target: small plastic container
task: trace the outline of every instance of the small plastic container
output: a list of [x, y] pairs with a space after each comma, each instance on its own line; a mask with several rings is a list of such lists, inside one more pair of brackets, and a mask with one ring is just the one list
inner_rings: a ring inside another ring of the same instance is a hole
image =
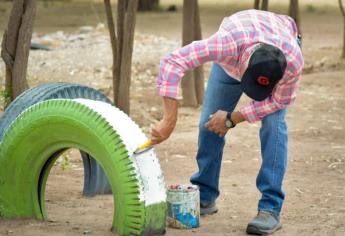
[[199, 190], [198, 186], [194, 185], [171, 185], [168, 189], [167, 195], [168, 211], [168, 223], [169, 227], [181, 229], [187, 229], [196, 228], [200, 226], [200, 203]]

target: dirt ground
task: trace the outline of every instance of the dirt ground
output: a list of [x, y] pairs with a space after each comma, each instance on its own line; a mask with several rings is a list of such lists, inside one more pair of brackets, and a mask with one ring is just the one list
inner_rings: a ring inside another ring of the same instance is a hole
[[[345, 235], [345, 126], [342, 119], [345, 115], [345, 61], [340, 59], [342, 32], [341, 18], [335, 3], [320, 1], [315, 5], [311, 5], [310, 1], [305, 1], [302, 10], [303, 15], [302, 28], [304, 37], [303, 46], [306, 64], [296, 104], [290, 108], [287, 117], [289, 128], [289, 154], [288, 169], [284, 183], [286, 194], [286, 199], [281, 218], [284, 228], [275, 234], [284, 236], [297, 235]], [[83, 166], [77, 150], [70, 150], [57, 163], [48, 179], [46, 201], [49, 220], [42, 222], [30, 219], [14, 220], [0, 220], [0, 235], [114, 235], [110, 230], [113, 212], [113, 199], [111, 195], [85, 198], [81, 195], [83, 184]], [[225, 148], [220, 182], [221, 194], [217, 202], [220, 210], [218, 214], [201, 218], [201, 227], [194, 230], [176, 230], [168, 228], [167, 236], [187, 235], [216, 236], [229, 235], [245, 235], [245, 228], [248, 222], [256, 213], [257, 202], [260, 196], [255, 186], [255, 181], [261, 162], [258, 134], [261, 123], [251, 124], [243, 123], [228, 133]], [[30, 56], [29, 75], [30, 86], [50, 81], [66, 81], [82, 83], [95, 87], [111, 96], [110, 81], [110, 71], [111, 57], [108, 44], [107, 32], [100, 26], [83, 36], [77, 29], [83, 21], [71, 26], [66, 24], [60, 27], [66, 32], [71, 32], [58, 37], [54, 34], [47, 34], [58, 30], [44, 23], [44, 17], [57, 18], [53, 16], [41, 16], [34, 39], [38, 41], [50, 41], [53, 52], [32, 52]], [[139, 15], [138, 30], [134, 55], [131, 116], [148, 132], [151, 124], [157, 121], [161, 115], [160, 101], [155, 91], [154, 82], [160, 57], [179, 46], [180, 26], [171, 22], [180, 22], [181, 12], [175, 13], [145, 13]], [[179, 114], [178, 126], [170, 139], [156, 148], [167, 184], [188, 183], [190, 175], [196, 171], [195, 156], [200, 108], [187, 108], [181, 107]], [[215, 31], [222, 17], [250, 5], [231, 5], [231, 10], [225, 11], [225, 1], [213, 6], [206, 0], [202, 2], [203, 27], [205, 37]], [[242, 97], [239, 107], [248, 102], [248, 98]], [[282, 10], [276, 0], [272, 8]], [[5, 71], [1, 64], [0, 73], [1, 79]], [[209, 70], [210, 65], [206, 65], [206, 74]], [[0, 18], [0, 26], [4, 24]], [[96, 4], [95, 9], [101, 8]], [[165, 30], [169, 25], [169, 31]]]

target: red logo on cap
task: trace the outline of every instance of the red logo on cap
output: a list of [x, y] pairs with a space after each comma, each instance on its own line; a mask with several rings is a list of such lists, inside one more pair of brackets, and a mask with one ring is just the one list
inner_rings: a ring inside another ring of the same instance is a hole
[[263, 76], [259, 76], [257, 79], [257, 81], [260, 85], [264, 86], [268, 86], [270, 82], [270, 81], [267, 77]]

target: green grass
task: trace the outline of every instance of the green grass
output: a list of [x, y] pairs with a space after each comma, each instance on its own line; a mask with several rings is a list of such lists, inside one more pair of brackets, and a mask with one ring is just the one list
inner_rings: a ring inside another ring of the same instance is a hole
[[54, 165], [57, 166], [62, 167], [60, 168], [64, 171], [70, 170], [72, 168], [71, 161], [70, 162], [71, 158], [70, 153], [66, 152], [62, 154], [55, 163]]
[[307, 12], [310, 13], [312, 13], [316, 11], [316, 7], [315, 6], [311, 4], [307, 4], [305, 7]]
[[6, 106], [4, 105], [9, 104], [12, 98], [12, 94], [11, 91], [5, 90], [6, 89], [1, 89], [0, 92], [0, 103], [1, 111]]

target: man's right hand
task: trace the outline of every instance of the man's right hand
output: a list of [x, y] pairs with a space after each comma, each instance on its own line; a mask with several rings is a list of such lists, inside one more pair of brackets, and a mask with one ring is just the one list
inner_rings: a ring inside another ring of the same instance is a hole
[[152, 130], [151, 136], [150, 139], [152, 140], [153, 144], [157, 144], [162, 142], [169, 138], [169, 137], [173, 131], [176, 125], [177, 119], [177, 111], [178, 105], [177, 100], [166, 97], [164, 97], [163, 100], [164, 110], [164, 114], [163, 118]]
[[169, 121], [165, 119], [164, 119], [160, 121], [152, 130], [150, 139], [152, 140], [153, 144], [157, 144], [162, 142], [169, 138], [175, 127], [176, 123], [176, 121]]

